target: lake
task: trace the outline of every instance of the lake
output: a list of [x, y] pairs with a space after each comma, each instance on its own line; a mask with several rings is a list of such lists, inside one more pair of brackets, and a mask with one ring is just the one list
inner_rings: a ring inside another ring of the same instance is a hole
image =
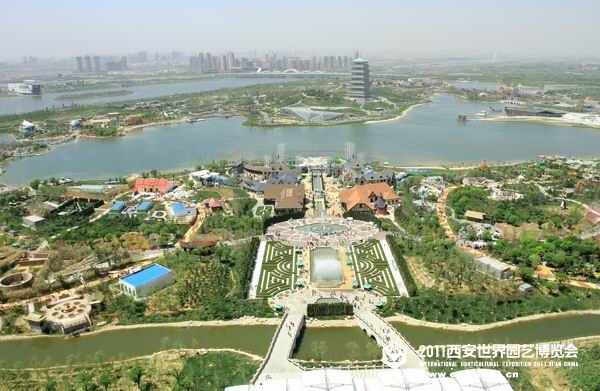
[[198, 163], [216, 159], [259, 158], [276, 151], [278, 143], [285, 143], [287, 156], [341, 156], [346, 141], [355, 143], [357, 152], [364, 153], [367, 160], [386, 161], [401, 165], [430, 165], [487, 162], [512, 162], [532, 159], [541, 154], [557, 154], [566, 156], [593, 157], [600, 153], [600, 130], [595, 129], [528, 122], [488, 121], [476, 120], [462, 122], [455, 120], [458, 113], [474, 116], [478, 111], [490, 109], [490, 103], [472, 102], [445, 95], [437, 95], [429, 103], [415, 107], [398, 120], [373, 123], [324, 126], [299, 126], [268, 128], [249, 128], [242, 125], [243, 118], [214, 118], [201, 122], [150, 126], [122, 137], [100, 140], [80, 140], [56, 146], [46, 154], [6, 162], [5, 167], [8, 171], [0, 180], [9, 184], [28, 184], [32, 179], [64, 176], [76, 179], [115, 177], [155, 169], [164, 171], [191, 168]]
[[63, 95], [77, 95], [89, 92], [96, 93], [118, 90], [124, 90], [131, 91], [131, 94], [120, 96], [109, 96], [75, 100], [74, 103], [81, 105], [93, 104], [150, 98], [171, 95], [216, 90], [226, 88], [234, 88], [257, 84], [284, 82], [288, 79], [266, 78], [215, 78], [202, 80], [172, 83], [139, 85], [122, 87], [115, 87], [104, 89], [78, 90], [44, 94], [40, 96], [10, 96], [0, 97], [0, 115], [22, 113], [46, 109], [59, 108], [70, 105], [71, 101], [58, 98]]

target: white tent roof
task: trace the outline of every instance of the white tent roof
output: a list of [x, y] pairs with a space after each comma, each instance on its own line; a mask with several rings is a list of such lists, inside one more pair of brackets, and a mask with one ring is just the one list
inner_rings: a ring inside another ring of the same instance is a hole
[[21, 124], [21, 128], [25, 129], [30, 128], [32, 128], [36, 126], [32, 123], [26, 120], [22, 120], [24, 121]]
[[228, 387], [225, 391], [364, 391], [513, 391], [507, 380], [499, 371], [491, 369], [471, 369], [454, 372], [448, 377], [433, 377], [422, 369], [387, 369], [370, 371], [368, 375], [363, 374], [353, 378], [353, 371], [326, 369], [305, 371], [294, 377], [283, 379], [275, 379], [267, 380], [260, 385], [248, 386], [251, 388], [244, 388]]

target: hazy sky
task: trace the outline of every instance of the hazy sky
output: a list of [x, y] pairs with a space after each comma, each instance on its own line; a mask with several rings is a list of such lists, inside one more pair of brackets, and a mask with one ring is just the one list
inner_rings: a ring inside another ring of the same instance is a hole
[[287, 50], [291, 53], [324, 52], [350, 52], [356, 49], [373, 57], [380, 54], [437, 56], [456, 55], [492, 56], [495, 51], [501, 56], [557, 56], [600, 57], [600, 0], [389, 0], [320, 0], [269, 1], [257, 0], [232, 1], [150, 0], [0, 0], [0, 59], [24, 56], [69, 56], [81, 54], [122, 54], [145, 50], [150, 52], [178, 50], [188, 52], [206, 51], [221, 52], [231, 50], [239, 52], [274, 50]]

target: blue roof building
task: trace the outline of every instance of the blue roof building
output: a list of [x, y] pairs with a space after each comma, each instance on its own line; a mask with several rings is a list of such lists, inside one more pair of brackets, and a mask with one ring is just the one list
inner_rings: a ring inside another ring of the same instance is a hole
[[137, 211], [141, 211], [146, 212], [152, 207], [153, 203], [149, 201], [142, 201], [137, 207]]
[[121, 201], [115, 201], [112, 205], [110, 210], [113, 212], [118, 212], [122, 211], [125, 207], [125, 202]]
[[180, 202], [175, 202], [171, 204], [172, 214], [175, 220], [178, 221], [186, 222], [194, 219], [197, 213], [195, 206], [187, 206]]
[[152, 264], [142, 269], [134, 272], [119, 279], [119, 284], [122, 292], [137, 299], [141, 299], [147, 297], [151, 294], [173, 283], [174, 282], [173, 275], [171, 270], [159, 264]]

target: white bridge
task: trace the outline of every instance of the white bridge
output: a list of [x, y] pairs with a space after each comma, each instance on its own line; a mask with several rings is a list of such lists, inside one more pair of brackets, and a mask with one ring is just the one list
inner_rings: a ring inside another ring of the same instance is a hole
[[400, 367], [405, 368], [411, 368], [426, 369], [423, 361], [418, 355], [411, 345], [399, 334], [397, 330], [376, 313], [366, 309], [357, 309], [355, 312], [355, 319], [359, 327], [365, 331], [369, 336], [375, 338], [377, 344], [383, 348], [394, 344], [403, 349], [406, 357], [406, 362]]

